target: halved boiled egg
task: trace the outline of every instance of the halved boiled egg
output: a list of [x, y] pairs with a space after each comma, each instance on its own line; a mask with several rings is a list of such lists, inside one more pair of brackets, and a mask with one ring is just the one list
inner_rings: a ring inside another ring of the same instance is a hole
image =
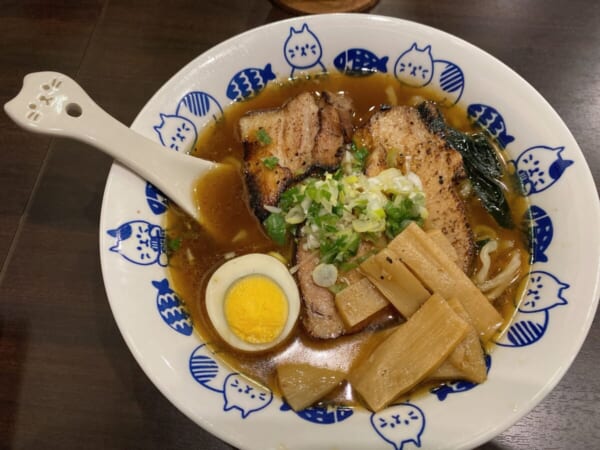
[[263, 351], [274, 347], [286, 339], [294, 327], [300, 311], [300, 298], [298, 288], [287, 267], [276, 258], [265, 254], [248, 254], [227, 261], [215, 271], [208, 283], [205, 296], [208, 315], [212, 324], [222, 339], [234, 348], [248, 352]]

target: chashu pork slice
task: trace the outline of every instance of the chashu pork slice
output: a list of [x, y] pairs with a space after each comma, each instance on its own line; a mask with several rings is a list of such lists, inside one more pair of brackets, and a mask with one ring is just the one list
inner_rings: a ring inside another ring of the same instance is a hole
[[[371, 325], [383, 325], [389, 320], [388, 313], [384, 311], [365, 323], [360, 323], [351, 328], [346, 327], [337, 309], [335, 302], [335, 296], [329, 289], [316, 285], [311, 274], [319, 262], [319, 250], [308, 250], [304, 248], [306, 239], [301, 238], [296, 248], [295, 261], [297, 269], [296, 276], [301, 294], [303, 305], [301, 320], [304, 328], [312, 337], [320, 339], [329, 339], [336, 338], [344, 334], [357, 332]], [[363, 276], [357, 267], [339, 275], [338, 280], [350, 285], [365, 277]], [[363, 256], [374, 249], [371, 244], [362, 242], [357, 253], [357, 257]]]
[[296, 274], [304, 306], [301, 318], [303, 326], [308, 333], [315, 338], [326, 339], [336, 338], [344, 333], [345, 329], [343, 321], [336, 308], [334, 294], [326, 288], [316, 285], [313, 280], [312, 273], [315, 268], [319, 263], [319, 250], [305, 250], [302, 240], [298, 245], [296, 251], [296, 263], [298, 270]]
[[426, 197], [426, 206], [429, 213], [426, 226], [439, 229], [445, 234], [457, 252], [459, 264], [465, 273], [471, 274], [475, 249], [473, 234], [467, 218], [465, 203], [458, 194], [457, 185], [466, 175], [461, 155], [448, 144], [433, 128], [432, 124], [441, 119], [441, 112], [431, 103], [423, 103], [416, 108], [407, 106], [397, 106], [373, 115], [362, 134], [373, 150], [367, 160], [366, 174], [373, 177], [386, 168], [390, 159], [394, 159], [398, 167], [406, 167], [420, 177]]
[[252, 208], [259, 219], [264, 219], [268, 214], [264, 206], [276, 206], [282, 192], [292, 183], [305, 177], [316, 170], [334, 170], [339, 166], [343, 153], [343, 146], [350, 142], [352, 134], [352, 104], [350, 99], [342, 94], [323, 92], [319, 94], [304, 92], [291, 99], [281, 107], [276, 109], [255, 111], [246, 114], [239, 120], [239, 132], [244, 148], [244, 171]]

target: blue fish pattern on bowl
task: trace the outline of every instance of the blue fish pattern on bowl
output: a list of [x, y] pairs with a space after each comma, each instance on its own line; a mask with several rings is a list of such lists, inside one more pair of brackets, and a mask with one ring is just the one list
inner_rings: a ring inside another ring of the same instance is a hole
[[115, 239], [114, 243], [108, 250], [118, 254], [128, 261], [135, 264], [144, 266], [156, 264], [166, 268], [168, 260], [165, 245], [165, 233], [162, 227], [143, 220], [133, 220], [122, 224], [116, 228], [107, 230], [107, 234]]
[[441, 60], [434, 60], [434, 74], [439, 73], [438, 79], [440, 88], [445, 92], [450, 94], [451, 93], [462, 92], [464, 85], [464, 76], [462, 70], [455, 64], [449, 61]]
[[163, 214], [167, 211], [169, 202], [168, 198], [157, 188], [149, 182], [146, 182], [145, 192], [146, 198], [147, 203], [150, 209], [155, 215], [159, 215]]
[[568, 304], [563, 292], [570, 287], [567, 283], [562, 282], [554, 275], [545, 271], [536, 270], [529, 274], [527, 291], [518, 309], [519, 313], [502, 339], [496, 344], [507, 347], [526, 347], [539, 341], [547, 331], [549, 323], [550, 311], [559, 306], [564, 306]]
[[[444, 401], [448, 395], [467, 391], [471, 390], [479, 385], [476, 383], [464, 380], [455, 380], [457, 381], [447, 382], [430, 390], [431, 393], [436, 395], [439, 401]], [[485, 358], [486, 372], [489, 373], [491, 365], [491, 355], [487, 354], [486, 353]]]
[[366, 76], [371, 75], [376, 72], [387, 73], [387, 65], [389, 57], [385, 56], [381, 58], [369, 50], [360, 48], [351, 48], [342, 52], [334, 58], [333, 64], [337, 70], [347, 75], [354, 76]]
[[[203, 343], [190, 356], [190, 374], [200, 385], [223, 396], [224, 411], [239, 410], [244, 420], [252, 413], [266, 408], [274, 399], [271, 391], [253, 383], [241, 375], [220, 367], [209, 348]], [[465, 84], [464, 74], [459, 66], [450, 61], [433, 58], [431, 45], [420, 49], [415, 42], [412, 47], [400, 55], [395, 66], [396, 77], [405, 84], [418, 87], [436, 85], [448, 95], [443, 101], [447, 104], [455, 104], [461, 98]], [[371, 425], [378, 435], [396, 450], [402, 450], [409, 443], [421, 448], [421, 437], [426, 427], [425, 415], [419, 407], [409, 402], [389, 406], [383, 411], [371, 414]], [[186, 138], [185, 133], [194, 134], [194, 143], [198, 135], [196, 125], [189, 119], [190, 115], [204, 116], [209, 113], [215, 121], [224, 114], [215, 99], [212, 105], [208, 98], [191, 92], [179, 102], [175, 115], [160, 115], [162, 123], [155, 128], [164, 146], [179, 147]], [[290, 29], [290, 34], [284, 46], [284, 54], [293, 71], [318, 67], [326, 71], [321, 59], [323, 52], [318, 37], [305, 25], [299, 30]], [[276, 78], [270, 63], [261, 68], [249, 67], [238, 72], [231, 78], [225, 94], [233, 101], [240, 101], [259, 94], [270, 81]], [[364, 76], [377, 72], [386, 73], [389, 56], [379, 57], [367, 49], [351, 48], [338, 54], [333, 60], [335, 68], [344, 74]], [[515, 138], [508, 134], [502, 116], [492, 107], [481, 104], [469, 105], [469, 115], [491, 134], [504, 149]], [[549, 309], [567, 303], [561, 295], [561, 291], [569, 287], [550, 274], [539, 271], [545, 278], [554, 279], [558, 287], [557, 302], [544, 308], [535, 310], [525, 304], [519, 311], [527, 314], [544, 313], [542, 333], [533, 340], [511, 329], [508, 335], [509, 344], [498, 343], [505, 346], [517, 346], [528, 345], [539, 339], [547, 327]], [[552, 222], [543, 209], [534, 206], [529, 211], [536, 238], [535, 252], [538, 261], [547, 261], [544, 252], [552, 240]], [[304, 420], [317, 424], [331, 424], [343, 421], [353, 415], [353, 409], [345, 407], [328, 408], [311, 407], [294, 414]], [[443, 401], [449, 394], [466, 391], [476, 386], [471, 382], [446, 383], [434, 392]], [[159, 196], [154, 194], [149, 185], [146, 190], [150, 208], [157, 215], [165, 206]], [[557, 181], [572, 161], [560, 160], [551, 171], [552, 184]], [[158, 291], [158, 296], [173, 294], [166, 280], [152, 282]], [[121, 241], [127, 240], [126, 233], [116, 229], [107, 232]], [[171, 133], [163, 132], [170, 119], [174, 120]], [[290, 411], [290, 406], [283, 402], [280, 411]], [[525, 163], [525, 150], [515, 163], [518, 168], [519, 158]], [[191, 327], [180, 333], [188, 335], [193, 331]], [[210, 110], [216, 111], [214, 104], [218, 105], [219, 114], [212, 114]], [[300, 46], [299, 41], [302, 35], [307, 42]], [[118, 252], [117, 244], [110, 250]], [[560, 158], [560, 150], [555, 154]], [[164, 230], [162, 244], [164, 249]], [[124, 225], [133, 225], [136, 221]]]
[[283, 51], [286, 62], [292, 67], [290, 77], [293, 78], [297, 70], [304, 71], [318, 67], [322, 72], [326, 72], [326, 68], [322, 62], [323, 50], [320, 41], [315, 33], [305, 23], [298, 31], [290, 26], [290, 31], [283, 45]]
[[520, 154], [514, 162], [517, 173], [521, 181], [526, 195], [536, 194], [544, 191], [554, 185], [561, 177], [567, 168], [573, 164], [573, 160], [563, 159], [562, 154], [564, 150], [564, 146], [555, 147], [551, 147], [543, 145], [539, 145], [527, 149]]
[[269, 62], [264, 68], [247, 68], [240, 71], [235, 74], [230, 81], [226, 91], [226, 94], [228, 98], [234, 101], [240, 101], [255, 96], [263, 90], [269, 81], [273, 80], [277, 77], [272, 70], [272, 66]]
[[504, 150], [509, 144], [515, 140], [514, 136], [508, 134], [505, 120], [498, 110], [488, 105], [482, 104], [470, 104], [467, 109], [467, 113], [470, 118], [489, 133]]
[[526, 226], [529, 230], [529, 235], [532, 240], [531, 244], [532, 252], [532, 263], [541, 262], [547, 262], [548, 258], [545, 253], [552, 241], [554, 233], [554, 229], [552, 221], [550, 217], [545, 210], [538, 206], [532, 204], [525, 214], [524, 221]]
[[[334, 424], [345, 420], [352, 416], [354, 412], [353, 408], [344, 406], [313, 406], [294, 413], [302, 419], [315, 424], [326, 425]], [[285, 401], [280, 408], [281, 411], [293, 411], [291, 407]]]
[[223, 111], [221, 106], [217, 100], [210, 94], [202, 91], [192, 91], [183, 96], [178, 103], [174, 114], [159, 113], [160, 123], [152, 128], [157, 134], [162, 145], [174, 150], [188, 153], [193, 149], [198, 137], [198, 131], [206, 124], [208, 118], [215, 122], [219, 120], [223, 117]]
[[468, 391], [479, 385], [476, 383], [464, 380], [458, 380], [456, 381], [448, 382], [441, 385], [431, 390], [431, 393], [435, 394], [440, 401], [444, 401], [448, 395], [463, 392]]
[[171, 288], [167, 278], [157, 281], [152, 281], [152, 285], [157, 289], [156, 303], [158, 312], [165, 323], [171, 328], [181, 334], [189, 337], [193, 331], [193, 326], [191, 318], [183, 303], [176, 293]]
[[435, 59], [433, 55], [431, 44], [421, 48], [415, 41], [411, 47], [400, 54], [395, 63], [394, 70], [394, 74], [399, 81], [407, 86], [419, 88], [428, 86], [436, 88], [441, 92], [442, 96], [436, 101], [447, 106], [451, 106], [457, 103], [460, 99], [464, 91], [465, 83], [464, 73], [458, 65], [450, 61], [441, 59]]
[[[206, 92], [202, 91], [193, 91], [186, 94], [179, 102], [175, 111], [176, 116], [184, 117], [193, 122], [197, 129], [200, 129], [202, 125], [206, 123], [206, 118], [209, 117], [215, 122], [220, 120], [223, 116], [223, 111], [221, 105], [213, 96]], [[196, 120], [198, 119], [202, 119], [202, 121]]]
[[221, 369], [215, 358], [214, 352], [204, 343], [195, 349], [190, 356], [189, 365], [190, 372], [195, 381], [196, 381], [206, 388], [215, 392], [222, 393], [225, 378], [229, 372]]
[[396, 450], [404, 450], [406, 444], [412, 444], [420, 448], [422, 444], [421, 437], [426, 429], [426, 420], [424, 412], [416, 405], [407, 402], [392, 405], [379, 412], [371, 414], [370, 419], [371, 425], [373, 429], [383, 440], [391, 445]]

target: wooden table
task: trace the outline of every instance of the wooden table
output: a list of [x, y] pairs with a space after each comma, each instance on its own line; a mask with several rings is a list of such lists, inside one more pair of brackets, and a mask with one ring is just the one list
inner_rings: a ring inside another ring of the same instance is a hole
[[[24, 133], [0, 112], [0, 447], [20, 449], [84, 448], [163, 449], [231, 449], [186, 418], [163, 397], [138, 367], [117, 329], [108, 305], [99, 266], [98, 227], [103, 188], [112, 160], [77, 143]], [[92, 0], [72, 1], [4, 1], [0, 3], [0, 105], [17, 93], [25, 73], [42, 70], [59, 70], [78, 80], [105, 109], [128, 124], [148, 99], [172, 74], [203, 51], [241, 31], [289, 16], [265, 0], [127, 1]], [[584, 152], [598, 185], [600, 172], [600, 2], [580, 0], [433, 1], [381, 0], [372, 12], [414, 20], [450, 32], [478, 46], [505, 62], [536, 87], [565, 120]], [[600, 323], [596, 320], [578, 357], [562, 381], [532, 412], [481, 449], [600, 448]]]

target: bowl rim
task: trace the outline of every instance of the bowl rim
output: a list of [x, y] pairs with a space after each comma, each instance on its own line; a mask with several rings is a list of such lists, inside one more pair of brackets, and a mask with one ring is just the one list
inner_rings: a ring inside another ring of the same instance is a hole
[[[582, 156], [583, 168], [587, 175], [580, 182], [584, 183], [582, 189], [591, 191], [595, 186], [591, 172], [580, 148], [568, 127], [550, 104], [532, 85], [509, 66], [484, 50], [459, 37], [434, 27], [410, 20], [376, 14], [330, 13], [295, 17], [269, 23], [239, 33], [202, 52], [181, 68], [167, 80], [160, 87], [147, 101], [136, 116], [131, 125], [133, 129], [140, 124], [154, 102], [184, 75], [197, 66], [200, 60], [209, 58], [252, 34], [304, 21], [339, 20], [380, 21], [400, 26], [405, 25], [413, 26], [451, 40], [458, 45], [465, 47], [470, 52], [474, 52], [501, 66], [531, 91], [560, 125], [564, 132], [572, 141]], [[600, 287], [600, 252], [596, 260], [596, 280], [592, 288], [593, 296], [589, 305], [585, 321], [579, 328], [578, 334], [569, 338], [571, 351], [568, 360], [553, 372], [552, 376], [538, 393], [527, 400], [526, 405], [513, 415], [509, 415], [492, 430], [485, 430], [466, 443], [466, 447], [480, 445], [509, 428], [532, 410], [555, 387], [565, 374], [578, 354], [589, 332], [598, 306]], [[138, 350], [134, 338], [130, 333], [111, 299], [117, 297], [106, 277], [107, 254], [104, 250], [104, 235], [100, 232], [100, 257], [104, 284], [110, 307], [120, 332], [133, 356], [146, 375], [163, 395], [178, 409], [194, 422], [218, 438], [239, 448], [250, 448], [235, 435], [226, 434], [226, 430], [218, 429], [206, 417], [199, 417], [186, 405], [173, 399], [168, 386], [147, 366], [142, 355]], [[109, 208], [108, 199], [118, 170], [125, 169], [119, 163], [114, 162], [108, 175], [104, 191], [100, 219], [100, 230], [107, 229], [106, 216]], [[589, 209], [598, 224], [600, 221], [600, 201]]]

